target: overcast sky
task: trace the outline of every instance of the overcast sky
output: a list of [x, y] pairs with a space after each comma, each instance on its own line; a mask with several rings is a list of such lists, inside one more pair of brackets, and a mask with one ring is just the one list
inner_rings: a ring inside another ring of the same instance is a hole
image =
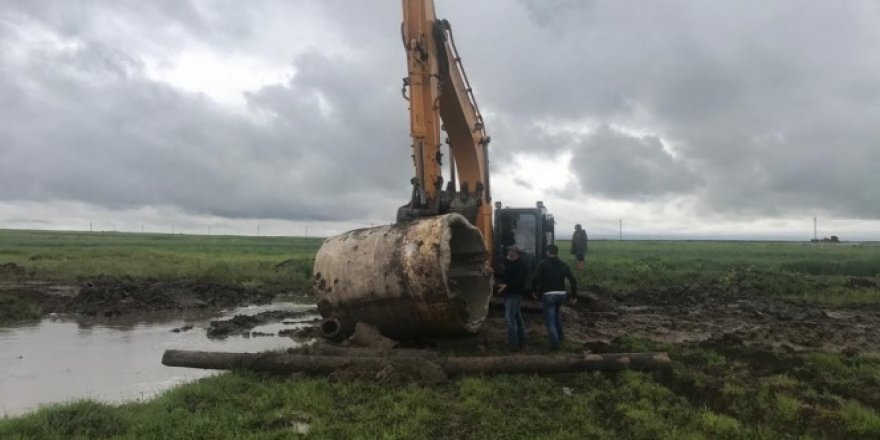
[[[0, 228], [85, 229], [168, 232], [253, 234], [292, 235], [323, 235], [390, 221], [409, 195], [412, 171], [407, 107], [399, 92], [406, 67], [399, 31], [400, 1], [194, 0], [0, 0]], [[595, 236], [615, 236], [622, 217], [625, 235], [700, 238], [810, 238], [813, 216], [819, 216], [819, 234], [851, 239], [880, 239], [880, 3], [872, 1], [692, 1], [436, 0], [439, 16], [448, 18], [492, 137], [493, 198], [513, 207], [541, 200], [555, 213], [563, 235], [580, 222]]]

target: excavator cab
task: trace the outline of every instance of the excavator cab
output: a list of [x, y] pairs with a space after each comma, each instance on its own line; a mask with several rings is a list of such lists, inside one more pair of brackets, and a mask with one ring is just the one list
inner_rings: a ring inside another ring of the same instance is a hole
[[520, 208], [502, 207], [501, 202], [495, 202], [494, 221], [494, 235], [496, 239], [493, 250], [493, 265], [496, 273], [502, 273], [506, 257], [508, 246], [515, 245], [520, 249], [520, 257], [523, 258], [529, 268], [530, 276], [536, 266], [546, 255], [547, 246], [555, 243], [555, 221], [553, 215], [549, 213], [543, 203], [538, 201], [535, 208]]

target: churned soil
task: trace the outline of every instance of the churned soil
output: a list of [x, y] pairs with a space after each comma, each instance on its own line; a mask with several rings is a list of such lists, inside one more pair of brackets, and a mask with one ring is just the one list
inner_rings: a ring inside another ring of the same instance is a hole
[[82, 281], [76, 284], [62, 284], [44, 281], [12, 279], [5, 277], [0, 280], [0, 292], [15, 295], [39, 306], [44, 313], [74, 313], [98, 317], [110, 317], [147, 312], [180, 311], [228, 307], [270, 302], [276, 294], [271, 291], [257, 287], [250, 287], [200, 280], [172, 280], [137, 279], [129, 277], [104, 277]]
[[[646, 290], [621, 294], [605, 292], [595, 286], [576, 305], [563, 307], [564, 328], [569, 341], [595, 352], [608, 352], [614, 349], [614, 339], [622, 337], [638, 337], [660, 342], [726, 346], [734, 345], [778, 352], [822, 351], [843, 353], [880, 352], [880, 311], [869, 308], [833, 307], [792, 302], [758, 295], [732, 293], [719, 287], [695, 285], [681, 287]], [[528, 342], [527, 350], [542, 351], [548, 344], [539, 302], [526, 301], [523, 306]], [[504, 340], [506, 333], [502, 311], [494, 306], [483, 329], [484, 338]]]

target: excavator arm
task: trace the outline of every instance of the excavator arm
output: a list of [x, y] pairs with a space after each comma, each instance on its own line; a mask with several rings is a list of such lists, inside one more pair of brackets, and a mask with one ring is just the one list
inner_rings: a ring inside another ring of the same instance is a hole
[[[488, 145], [490, 140], [456, 48], [449, 21], [437, 19], [432, 0], [403, 0], [402, 38], [407, 57], [408, 75], [404, 79], [404, 95], [410, 103], [410, 121], [415, 174], [411, 201], [399, 209], [398, 222], [453, 212], [461, 214], [477, 227], [483, 235], [487, 250], [493, 248], [492, 212], [488, 159]], [[450, 153], [450, 179], [445, 190], [443, 188], [441, 130], [446, 131], [446, 140]]]
[[[486, 317], [492, 290], [492, 276], [488, 265], [492, 257], [493, 241], [492, 212], [488, 168], [488, 136], [455, 47], [448, 22], [436, 18], [432, 0], [403, 0], [403, 20], [401, 31], [407, 58], [408, 73], [404, 80], [403, 95], [409, 100], [412, 149], [415, 170], [410, 201], [398, 209], [396, 224], [354, 230], [326, 239], [316, 255], [313, 272], [314, 290], [320, 312], [326, 318], [321, 330], [327, 338], [342, 338], [351, 333], [358, 322], [372, 324], [386, 336], [402, 339], [455, 336], [475, 333]], [[444, 190], [441, 137], [444, 130], [450, 153], [450, 177]]]

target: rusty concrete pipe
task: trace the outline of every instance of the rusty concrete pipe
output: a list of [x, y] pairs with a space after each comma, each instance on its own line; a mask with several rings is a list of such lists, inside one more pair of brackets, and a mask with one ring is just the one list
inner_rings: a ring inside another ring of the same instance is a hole
[[469, 334], [476, 332], [486, 316], [491, 295], [491, 275], [486, 266], [487, 253], [481, 233], [460, 214], [447, 214], [404, 223], [355, 230], [326, 239], [317, 253], [314, 268], [314, 288], [321, 314], [327, 319], [336, 319], [342, 328], [352, 328], [357, 321], [372, 324], [386, 336], [399, 339]]

